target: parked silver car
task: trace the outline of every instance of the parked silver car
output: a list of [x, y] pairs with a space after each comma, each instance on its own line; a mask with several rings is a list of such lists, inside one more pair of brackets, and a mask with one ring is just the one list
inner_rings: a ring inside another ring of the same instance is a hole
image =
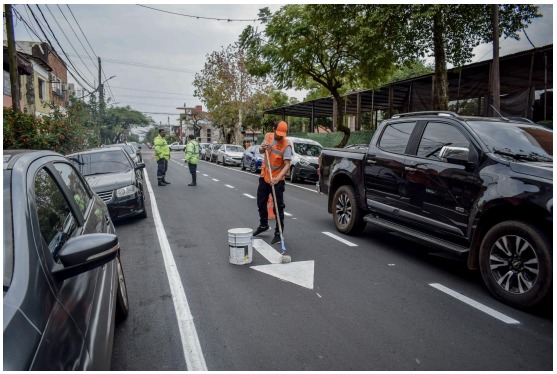
[[228, 144], [224, 144], [217, 150], [216, 160], [216, 164], [221, 163], [224, 165], [229, 165], [240, 166], [241, 162], [245, 149], [241, 146]]
[[3, 176], [4, 184], [3, 209], [3, 370], [38, 370], [44, 371], [63, 370], [110, 370], [114, 331], [116, 320], [127, 318], [129, 307], [125, 280], [120, 257], [119, 243], [106, 206], [90, 188], [84, 178], [68, 159], [57, 153], [49, 151], [4, 150]]

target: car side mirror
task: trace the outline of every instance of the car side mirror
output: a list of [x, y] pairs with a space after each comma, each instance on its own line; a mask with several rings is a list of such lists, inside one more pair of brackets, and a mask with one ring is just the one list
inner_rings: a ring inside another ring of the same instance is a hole
[[145, 168], [145, 164], [143, 162], [139, 162], [135, 165], [135, 169], [137, 170]]
[[448, 146], [443, 146], [439, 153], [439, 157], [443, 160], [451, 164], [456, 164], [465, 166], [468, 171], [474, 168], [477, 162], [477, 154], [473, 148], [471, 153], [470, 148], [466, 147]]
[[113, 260], [118, 253], [120, 247], [117, 236], [113, 234], [101, 233], [89, 234], [69, 239], [60, 250], [58, 257], [62, 265], [56, 264], [52, 271], [53, 275], [59, 280], [63, 280], [96, 268], [101, 266]]

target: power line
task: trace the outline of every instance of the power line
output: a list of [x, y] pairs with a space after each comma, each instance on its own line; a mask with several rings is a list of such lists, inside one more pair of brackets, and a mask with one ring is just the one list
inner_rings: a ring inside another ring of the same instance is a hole
[[84, 37], [87, 42], [87, 43], [91, 49], [91, 50], [96, 57], [97, 55], [93, 49], [81, 27], [79, 23], [75, 17], [71, 9], [67, 3], [67, 6], [75, 21], [78, 26]]
[[219, 21], [236, 22], [252, 22], [261, 21], [265, 19], [263, 18], [251, 19], [239, 19], [221, 18], [205, 17], [201, 16], [197, 16], [184, 14], [172, 12], [154, 8], [148, 6], [137, 4], [135, 5], [153, 10], [165, 13], [186, 17], [200, 19], [215, 20]]
[[[167, 67], [155, 65], [146, 64], [142, 63], [134, 62], [104, 58], [103, 59], [104, 62], [110, 62], [114, 63], [134, 66], [150, 68], [161, 70], [180, 72], [194, 74], [198, 72], [191, 70], [172, 67]], [[81, 57], [85, 58], [87, 57], [83, 56], [75, 55], [76, 58], [77, 57]], [[74, 56], [74, 55], [69, 54], [71, 55], [69, 56]]]
[[[71, 42], [53, 14], [47, 4], [45, 4], [46, 7], [49, 12], [56, 23], [57, 25], [60, 29], [68, 42], [74, 51], [74, 52], [78, 53], [77, 51]], [[86, 69], [93, 77], [95, 76], [88, 67], [83, 60], [83, 59], [80, 58], [81, 61]], [[71, 29], [71, 24], [70, 27]]]
[[[48, 38], [48, 37], [42, 27], [42, 26], [36, 17], [29, 5], [27, 5], [27, 7], [31, 13], [32, 16], [36, 23], [39, 27], [43, 35], [46, 39], [48, 43], [52, 48], [55, 52], [55, 50], [52, 44]], [[80, 82], [80, 80], [74, 76], [70, 69], [68, 69], [68, 73], [83, 87], [85, 86]], [[42, 41], [40, 38], [38, 39]]]
[[62, 9], [58, 4], [57, 6], [60, 12], [63, 16], [66, 21], [70, 27], [76, 38], [79, 42], [83, 48], [85, 52], [86, 52], [88, 57], [92, 60], [96, 70], [97, 69], [98, 69], [97, 65], [96, 65], [94, 60], [91, 57], [77, 34], [69, 21], [62, 10]]
[[[84, 77], [83, 79], [81, 72], [74, 66], [72, 61], [69, 58], [54, 34], [42, 12], [42, 11], [38, 5], [36, 5], [51, 33], [58, 45], [59, 46], [71, 65], [75, 70], [77, 75], [91, 87], [95, 89]], [[51, 43], [38, 20], [29, 5], [27, 3], [27, 6], [29, 9], [34, 18], [47, 40], [50, 45], [53, 49], [55, 51], [53, 44]], [[73, 75], [69, 69], [68, 68], [68, 72], [77, 80]]]
[[156, 93], [169, 94], [187, 96], [192, 97], [196, 97], [191, 95], [182, 93], [177, 93], [167, 92], [155, 91], [139, 89], [132, 88], [128, 88], [122, 87], [114, 86], [112, 87], [117, 88], [127, 90], [139, 91]]

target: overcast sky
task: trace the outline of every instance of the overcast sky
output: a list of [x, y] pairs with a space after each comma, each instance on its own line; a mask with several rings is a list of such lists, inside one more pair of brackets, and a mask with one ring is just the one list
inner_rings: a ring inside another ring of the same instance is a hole
[[[149, 5], [115, 5], [39, 4], [40, 8], [61, 47], [53, 39], [37, 5], [30, 5], [32, 11], [41, 22], [43, 28], [57, 52], [68, 62], [68, 57], [79, 71], [80, 76], [96, 87], [98, 83], [98, 68], [96, 57], [100, 57], [104, 79], [115, 76], [105, 84], [105, 97], [113, 99], [117, 106], [129, 106], [151, 117], [157, 122], [176, 124], [180, 110], [175, 109], [183, 106], [192, 107], [203, 103], [194, 94], [193, 82], [195, 74], [203, 69], [207, 55], [236, 42], [243, 29], [248, 25], [261, 26], [256, 20], [259, 9], [268, 6], [273, 13], [280, 8], [280, 4], [190, 5]], [[531, 42], [537, 47], [553, 43], [553, 5], [544, 3], [539, 10], [544, 16], [533, 21], [526, 31]], [[523, 32], [519, 41], [509, 39], [500, 41], [501, 56], [532, 48]], [[38, 40], [37, 36], [21, 21], [15, 20], [15, 40]], [[43, 36], [26, 5], [13, 5], [30, 27], [44, 40]], [[491, 46], [479, 46], [474, 62], [491, 59]], [[288, 94], [302, 100], [305, 94], [289, 90]], [[69, 74], [68, 82], [76, 82]]]

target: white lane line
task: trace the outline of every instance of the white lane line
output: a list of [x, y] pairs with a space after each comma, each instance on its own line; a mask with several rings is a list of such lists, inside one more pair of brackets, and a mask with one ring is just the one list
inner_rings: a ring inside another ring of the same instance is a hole
[[520, 322], [501, 313], [474, 300], [461, 294], [446, 287], [440, 284], [436, 283], [429, 284], [429, 285], [459, 300], [489, 315], [505, 323], [510, 324], [520, 324]]
[[251, 199], [257, 199], [255, 197], [245, 193], [242, 195], [246, 196]]
[[181, 280], [167, 237], [157, 206], [155, 197], [148, 176], [147, 170], [144, 169], [146, 185], [150, 196], [153, 217], [157, 234], [160, 244], [173, 301], [182, 343], [183, 352], [186, 362], [188, 370], [193, 371], [208, 371], [201, 347], [187, 299]]
[[217, 182], [220, 180], [213, 178], [212, 179], [212, 180]]
[[284, 211], [284, 215], [287, 216], [292, 216], [292, 214], [285, 212]]
[[229, 188], [233, 189], [236, 187], [226, 184], [224, 185]]
[[329, 232], [321, 232], [324, 234], [347, 245], [353, 247], [358, 246], [358, 245], [348, 241], [344, 239]]
[[208, 175], [206, 174], [202, 174], [203, 176], [208, 177]]

